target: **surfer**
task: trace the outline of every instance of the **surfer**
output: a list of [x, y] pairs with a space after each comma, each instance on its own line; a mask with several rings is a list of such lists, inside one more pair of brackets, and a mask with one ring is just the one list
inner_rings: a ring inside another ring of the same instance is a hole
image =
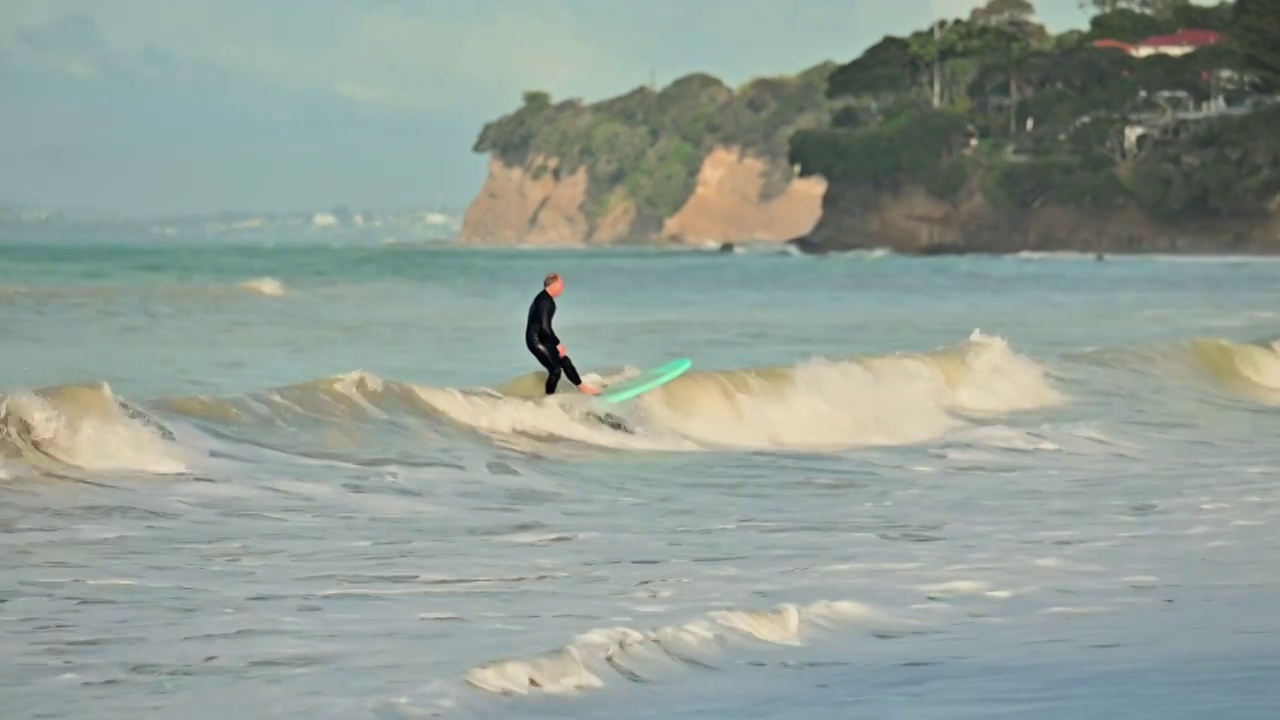
[[526, 346], [548, 373], [545, 388], [546, 395], [554, 394], [562, 372], [581, 391], [590, 395], [599, 394], [601, 390], [583, 383], [564, 346], [552, 329], [552, 319], [556, 310], [555, 298], [563, 291], [564, 281], [557, 273], [550, 273], [544, 280], [544, 288], [534, 298], [529, 308], [525, 334]]

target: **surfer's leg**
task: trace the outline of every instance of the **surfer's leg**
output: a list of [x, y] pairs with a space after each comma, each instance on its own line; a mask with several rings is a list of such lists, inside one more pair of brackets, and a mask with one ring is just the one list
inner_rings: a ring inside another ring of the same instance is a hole
[[569, 357], [567, 355], [559, 358], [559, 362], [563, 369], [565, 375], [575, 387], [582, 385], [582, 380], [578, 372]]
[[550, 395], [554, 393], [562, 372], [559, 360], [554, 350], [550, 350], [541, 345], [534, 345], [529, 348], [531, 352], [548, 373], [545, 388], [546, 395]]
[[545, 386], [545, 394], [550, 395], [554, 394], [559, 380], [561, 376], [561, 369], [558, 367], [553, 367], [548, 369], [548, 375]]

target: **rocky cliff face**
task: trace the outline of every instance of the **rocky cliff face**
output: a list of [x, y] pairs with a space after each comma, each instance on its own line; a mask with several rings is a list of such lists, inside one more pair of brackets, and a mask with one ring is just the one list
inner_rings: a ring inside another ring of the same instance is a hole
[[586, 168], [581, 168], [567, 177], [561, 177], [556, 158], [535, 157], [525, 166], [508, 166], [496, 158], [491, 158], [486, 183], [465, 214], [459, 241], [465, 243], [560, 245], [576, 244], [588, 234], [587, 222], [580, 209], [586, 194], [588, 182]]
[[1272, 203], [1270, 216], [1228, 219], [1210, 218], [1167, 224], [1159, 223], [1134, 206], [1097, 213], [1049, 204], [1021, 213], [993, 207], [980, 192], [971, 192], [954, 202], [939, 200], [918, 187], [909, 187], [894, 193], [878, 193], [862, 187], [830, 186], [824, 196], [822, 217], [811, 232], [789, 241], [805, 252], [824, 253], [858, 249], [887, 248], [899, 253], [918, 255], [961, 253], [1012, 253], [1021, 251], [1247, 253], [1280, 253], [1280, 195]]
[[645, 211], [620, 192], [604, 200], [596, 219], [587, 214], [589, 180], [585, 167], [566, 174], [560, 170], [559, 158], [536, 156], [519, 165], [508, 165], [496, 156], [490, 158], [487, 181], [466, 212], [459, 241], [466, 244], [566, 246], [615, 243], [626, 241], [662, 241], [694, 244], [751, 241], [783, 241], [811, 231], [821, 216], [826, 182], [820, 178], [792, 178], [775, 197], [766, 195], [766, 176], [771, 169], [763, 159], [718, 146], [704, 159], [692, 194], [673, 216], [645, 222]]
[[662, 237], [692, 244], [749, 241], [782, 241], [810, 232], [821, 217], [823, 198], [827, 184], [823, 178], [793, 178], [777, 197], [765, 198], [765, 178], [769, 169], [763, 160], [724, 148], [716, 148], [703, 162], [692, 194], [682, 207], [663, 223]]

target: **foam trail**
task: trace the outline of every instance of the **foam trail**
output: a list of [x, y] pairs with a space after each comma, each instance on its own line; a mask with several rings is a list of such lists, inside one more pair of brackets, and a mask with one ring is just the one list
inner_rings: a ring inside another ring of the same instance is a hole
[[609, 676], [632, 680], [648, 680], [692, 666], [713, 666], [725, 652], [741, 651], [753, 643], [794, 646], [818, 635], [860, 626], [875, 629], [908, 622], [856, 601], [822, 601], [803, 606], [785, 603], [772, 610], [717, 610], [686, 624], [662, 627], [646, 632], [624, 627], [594, 629], [578, 636], [559, 649], [537, 657], [492, 662], [469, 669], [461, 677], [466, 684], [483, 691], [500, 695], [567, 694], [604, 687]]

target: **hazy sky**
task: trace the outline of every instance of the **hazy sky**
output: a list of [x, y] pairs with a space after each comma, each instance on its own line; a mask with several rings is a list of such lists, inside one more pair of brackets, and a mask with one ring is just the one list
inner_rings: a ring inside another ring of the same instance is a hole
[[[469, 151], [483, 123], [515, 108], [525, 88], [593, 100], [627, 91], [655, 76], [660, 85], [693, 70], [708, 71], [734, 85], [755, 75], [794, 72], [826, 59], [847, 61], [887, 33], [903, 33], [927, 24], [935, 6], [950, 14], [967, 14], [971, 0], [443, 0], [0, 0], [0, 201], [106, 209], [138, 214], [237, 209], [290, 210], [349, 204], [356, 207], [465, 206], [484, 180], [485, 160]], [[1055, 30], [1086, 24], [1075, 0], [1039, 0], [1040, 19]]]

